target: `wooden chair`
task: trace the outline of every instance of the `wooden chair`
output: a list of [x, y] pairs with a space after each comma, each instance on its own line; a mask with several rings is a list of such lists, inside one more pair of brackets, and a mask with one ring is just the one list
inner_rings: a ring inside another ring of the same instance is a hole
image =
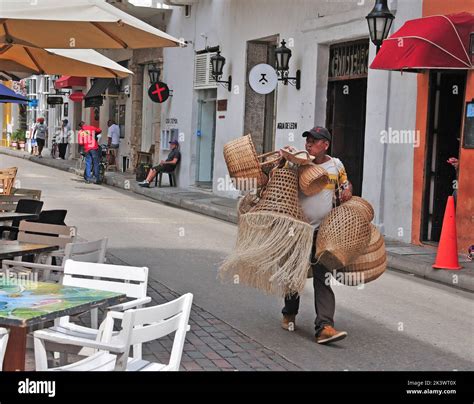
[[[187, 331], [190, 329], [189, 320], [193, 297], [190, 292], [178, 298], [165, 304], [147, 308], [127, 310], [123, 313], [110, 311], [101, 326], [99, 337], [97, 341], [54, 333], [47, 329], [34, 332], [34, 346], [36, 367], [37, 371], [51, 370], [64, 371], [89, 371], [100, 370], [137, 371], [178, 371], [179, 369]], [[140, 344], [158, 339], [175, 332], [170, 358], [167, 364], [150, 362], [136, 357], [129, 358], [130, 347], [134, 344]], [[91, 348], [98, 351], [87, 358], [72, 364], [56, 368], [48, 369], [47, 356], [45, 342]], [[114, 335], [114, 320], [121, 320], [121, 331]]]
[[2, 169], [0, 171], [0, 194], [6, 195], [10, 195], [12, 191], [13, 185], [14, 185], [17, 172], [17, 167], [10, 167], [12, 168]]
[[[89, 263], [67, 260], [64, 267], [63, 285], [81, 287], [101, 290], [122, 293], [133, 300], [107, 308], [109, 310], [122, 311], [148, 304], [152, 299], [147, 296], [148, 268], [144, 267], [137, 267], [113, 265]], [[55, 320], [55, 326], [47, 330], [53, 334], [78, 336], [84, 339], [96, 340], [99, 330], [92, 328], [84, 327], [71, 322], [68, 315]], [[141, 358], [142, 353], [141, 348], [141, 344], [134, 344], [134, 357]], [[50, 351], [59, 352], [63, 352], [53, 347]], [[67, 352], [78, 354], [78, 352], [74, 350], [68, 350]]]
[[3, 363], [4, 358], [8, 341], [9, 336], [9, 332], [8, 330], [4, 328], [0, 328], [0, 371], [2, 371]]

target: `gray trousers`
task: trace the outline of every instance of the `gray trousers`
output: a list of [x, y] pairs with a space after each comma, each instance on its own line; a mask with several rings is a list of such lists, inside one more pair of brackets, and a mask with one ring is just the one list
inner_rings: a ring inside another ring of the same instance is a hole
[[[330, 284], [331, 276], [331, 272], [326, 269], [322, 264], [312, 264], [311, 266], [313, 273], [314, 303], [316, 315], [315, 324], [315, 332], [317, 337], [326, 325], [334, 326], [335, 302], [335, 296]], [[298, 314], [300, 300], [300, 296], [297, 294], [285, 297], [285, 305], [282, 311], [283, 314], [288, 315], [294, 315]], [[315, 251], [315, 247], [313, 247], [312, 256], [312, 262], [314, 262]], [[316, 239], [317, 232], [316, 230], [313, 241]], [[314, 241], [312, 246], [315, 246]]]

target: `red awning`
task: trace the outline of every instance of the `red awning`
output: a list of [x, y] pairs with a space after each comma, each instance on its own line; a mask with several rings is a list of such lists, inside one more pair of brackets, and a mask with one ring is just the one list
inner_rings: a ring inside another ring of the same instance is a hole
[[474, 32], [474, 14], [465, 12], [460, 14], [442, 15], [436, 15], [407, 21], [398, 31], [384, 41], [380, 50], [370, 66], [373, 69], [409, 71], [417, 71], [427, 69], [474, 69], [473, 63], [469, 54], [470, 42], [470, 34]]
[[69, 88], [76, 87], [86, 87], [87, 83], [87, 79], [85, 77], [67, 76], [61, 76], [60, 78], [56, 80], [54, 85], [55, 89]]

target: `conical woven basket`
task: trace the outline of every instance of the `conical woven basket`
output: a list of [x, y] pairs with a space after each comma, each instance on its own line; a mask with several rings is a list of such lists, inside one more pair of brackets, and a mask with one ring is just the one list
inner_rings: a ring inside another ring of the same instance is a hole
[[336, 279], [342, 283], [349, 286], [356, 286], [362, 283], [367, 283], [378, 278], [386, 269], [387, 263], [387, 259], [384, 240], [383, 237], [375, 226], [371, 224], [371, 239], [365, 253], [360, 256], [352, 263], [347, 266], [336, 271]]
[[307, 221], [303, 213], [298, 197], [298, 177], [296, 169], [288, 168], [279, 168], [273, 170], [270, 175], [270, 181], [263, 192], [262, 197], [258, 204], [251, 211], [256, 212], [262, 211], [285, 215], [301, 221]]
[[304, 221], [303, 213], [298, 200], [298, 182], [297, 171], [293, 169], [282, 168], [273, 170], [268, 183], [259, 202], [247, 213], [241, 215], [239, 221], [238, 236], [235, 249], [222, 265], [220, 269], [220, 275], [222, 279], [238, 279], [238, 283], [254, 287], [265, 292], [283, 297], [289, 294], [301, 292], [304, 287], [310, 265], [313, 231], [312, 226]]
[[366, 218], [356, 209], [344, 204], [333, 209], [322, 222], [318, 232], [316, 243], [316, 259], [329, 270], [339, 269], [348, 265], [357, 259], [367, 248], [370, 240], [371, 232], [370, 224]]
[[240, 190], [247, 191], [260, 187], [266, 184], [268, 179], [262, 170], [263, 166], [276, 164], [281, 158], [277, 152], [271, 152], [257, 157], [256, 149], [252, 141], [251, 135], [247, 135], [238, 138], [226, 144], [223, 151], [230, 177], [234, 180], [235, 187]]
[[237, 208], [238, 217], [239, 217], [244, 214], [249, 212], [251, 209], [255, 207], [259, 200], [260, 199], [256, 193], [249, 193], [239, 200]]
[[328, 172], [315, 164], [301, 165], [298, 170], [299, 176], [299, 186], [301, 190], [304, 194], [308, 196], [312, 196], [317, 194], [326, 187], [329, 181], [329, 177]]
[[343, 205], [352, 207], [355, 209], [359, 210], [360, 214], [361, 212], [365, 218], [371, 223], [374, 218], [374, 211], [372, 206], [369, 202], [362, 198], [357, 196], [352, 196], [346, 203], [345, 201]]

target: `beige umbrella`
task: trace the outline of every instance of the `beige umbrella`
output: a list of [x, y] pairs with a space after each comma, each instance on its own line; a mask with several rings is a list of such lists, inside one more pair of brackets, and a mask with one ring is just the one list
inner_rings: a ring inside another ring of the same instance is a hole
[[96, 51], [89, 49], [44, 49], [15, 45], [5, 45], [0, 47], [0, 71], [11, 73], [18, 77], [23, 77], [35, 74], [46, 74], [67, 75], [83, 77], [117, 78], [123, 78], [134, 73]]
[[126, 13], [102, 0], [0, 0], [0, 43], [11, 44], [17, 44], [42, 48], [59, 48], [63, 49], [72, 48], [88, 49], [125, 48], [131, 49], [178, 46], [182, 44], [179, 40]]

